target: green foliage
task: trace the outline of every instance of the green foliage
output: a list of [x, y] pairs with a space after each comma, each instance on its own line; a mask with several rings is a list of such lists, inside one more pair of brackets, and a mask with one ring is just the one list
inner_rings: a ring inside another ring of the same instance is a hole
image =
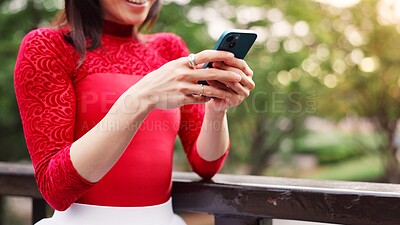
[[377, 155], [377, 150], [382, 143], [382, 138], [374, 134], [363, 134], [332, 131], [328, 132], [312, 132], [300, 139], [296, 139], [296, 146], [295, 153], [301, 153], [316, 154], [318, 161], [321, 165], [328, 164], [333, 164], [367, 155]]
[[22, 5], [18, 7], [15, 1], [7, 0], [4, 0], [0, 2], [0, 69], [0, 143], [0, 161], [15, 161], [29, 158], [22, 133], [22, 128], [18, 110], [15, 99], [13, 84], [13, 73], [16, 57], [21, 40], [27, 32], [39, 26], [40, 23], [44, 22], [49, 18], [54, 15], [56, 9], [46, 10], [43, 6], [43, 1], [26, 1], [26, 4], [21, 0]]
[[354, 158], [346, 161], [338, 165], [329, 165], [320, 167], [317, 171], [308, 174], [303, 177], [313, 179], [338, 180], [359, 181], [377, 181], [377, 178], [384, 176], [384, 166], [381, 161], [377, 155], [363, 156], [365, 157]]

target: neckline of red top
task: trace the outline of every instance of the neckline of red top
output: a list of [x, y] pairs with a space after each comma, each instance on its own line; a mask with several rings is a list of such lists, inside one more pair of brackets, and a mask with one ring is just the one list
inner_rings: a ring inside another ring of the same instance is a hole
[[121, 24], [114, 22], [106, 20], [104, 20], [103, 23], [103, 33], [106, 34], [119, 37], [135, 37], [133, 36], [134, 32], [134, 28], [133, 25], [129, 25]]

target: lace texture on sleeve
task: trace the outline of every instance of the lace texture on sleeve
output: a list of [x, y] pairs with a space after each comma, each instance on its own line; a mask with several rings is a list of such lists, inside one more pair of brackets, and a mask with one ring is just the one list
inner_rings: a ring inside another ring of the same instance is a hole
[[54, 209], [62, 211], [66, 209], [93, 185], [81, 177], [74, 168], [70, 159], [70, 147], [74, 140], [75, 106], [75, 95], [70, 77], [75, 67], [75, 58], [58, 31], [47, 29], [39, 29], [29, 33], [22, 42], [16, 64], [14, 75], [15, 90], [23, 126], [26, 141], [35, 172], [35, 176], [39, 189], [46, 200]]

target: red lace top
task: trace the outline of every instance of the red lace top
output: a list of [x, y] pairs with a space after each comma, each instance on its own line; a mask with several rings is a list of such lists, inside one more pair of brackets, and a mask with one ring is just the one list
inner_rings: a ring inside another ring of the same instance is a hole
[[[205, 179], [211, 178], [220, 169], [227, 154], [212, 162], [205, 161], [198, 155], [195, 144], [199, 134], [204, 114], [204, 105], [189, 105], [170, 110], [154, 110], [147, 117], [115, 166], [97, 183], [91, 183], [82, 178], [73, 166], [70, 157], [70, 145], [97, 124], [105, 115], [120, 95], [144, 76], [169, 61], [188, 55], [188, 51], [183, 41], [176, 35], [169, 33], [161, 33], [143, 36], [143, 40], [139, 41], [131, 37], [132, 27], [106, 23], [102, 40], [102, 47], [87, 52], [86, 59], [81, 67], [76, 68], [78, 58], [72, 46], [63, 39], [62, 31], [44, 28], [34, 30], [26, 35], [21, 45], [15, 68], [15, 89], [23, 125], [27, 146], [32, 160], [39, 189], [46, 200], [55, 210], [66, 210], [73, 202], [107, 206], [143, 206], [159, 204], [168, 200], [171, 192], [171, 178], [174, 141], [179, 136], [193, 170]], [[110, 124], [100, 129], [112, 129], [119, 124]]]

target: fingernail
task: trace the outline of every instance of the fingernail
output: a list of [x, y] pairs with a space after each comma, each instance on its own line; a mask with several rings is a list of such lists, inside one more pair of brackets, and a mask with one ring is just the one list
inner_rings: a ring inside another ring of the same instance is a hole
[[228, 52], [227, 57], [234, 57], [234, 54], [233, 53], [229, 53]]

